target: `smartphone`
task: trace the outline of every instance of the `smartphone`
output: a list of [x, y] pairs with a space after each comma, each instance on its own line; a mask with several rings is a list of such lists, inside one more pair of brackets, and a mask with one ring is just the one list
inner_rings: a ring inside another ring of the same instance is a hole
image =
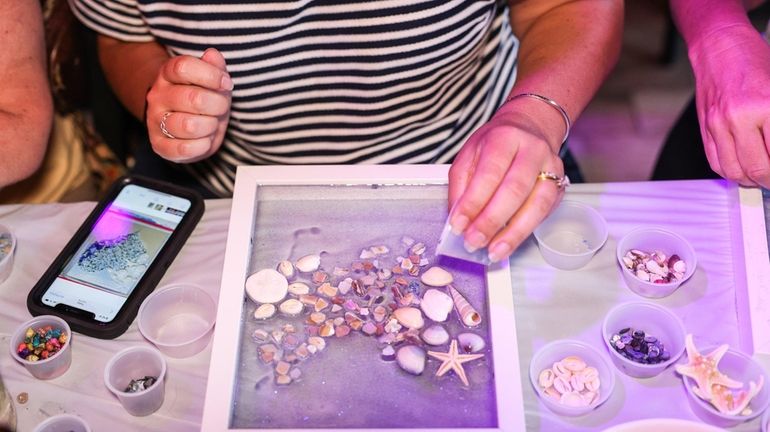
[[134, 319], [142, 301], [156, 286], [202, 216], [204, 209], [203, 199], [197, 192], [170, 184], [136, 176], [131, 176], [118, 179], [33, 288], [27, 298], [28, 309], [33, 315], [52, 314], [63, 318], [75, 332], [110, 340], [124, 333]]

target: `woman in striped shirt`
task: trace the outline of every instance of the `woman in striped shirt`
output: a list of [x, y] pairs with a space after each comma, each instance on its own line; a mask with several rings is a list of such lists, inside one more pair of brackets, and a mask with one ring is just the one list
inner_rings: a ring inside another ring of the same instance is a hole
[[456, 233], [463, 233], [469, 250], [487, 246], [494, 261], [507, 257], [530, 233], [561, 197], [562, 188], [542, 179], [563, 177], [563, 166], [557, 154], [573, 119], [581, 112], [618, 56], [623, 7], [621, 0], [396, 0], [360, 1], [276, 0], [272, 2], [225, 0], [214, 2], [200, 0], [69, 0], [77, 17], [98, 32], [101, 64], [118, 97], [137, 118], [145, 118], [152, 147], [163, 158], [179, 163], [212, 193], [226, 197], [232, 190], [236, 165], [249, 164], [426, 163], [451, 162], [449, 202], [455, 207], [450, 220]]

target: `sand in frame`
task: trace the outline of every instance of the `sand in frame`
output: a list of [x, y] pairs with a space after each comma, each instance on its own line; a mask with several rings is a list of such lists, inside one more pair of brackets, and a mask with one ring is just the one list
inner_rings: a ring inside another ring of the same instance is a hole
[[[283, 316], [273, 322], [255, 322], [251, 316], [256, 305], [244, 297], [243, 285], [247, 276], [260, 268], [274, 266], [279, 259], [294, 259], [306, 253], [324, 252], [322, 266], [333, 267], [355, 259], [360, 249], [379, 243], [388, 244], [396, 254], [403, 235], [426, 243], [430, 258], [446, 214], [446, 166], [348, 166], [340, 167], [252, 167], [239, 169], [230, 225], [217, 324], [202, 430], [289, 430], [302, 429], [355, 430], [373, 428], [384, 430], [523, 430], [523, 415], [509, 272], [506, 266], [493, 267], [484, 277], [483, 270], [460, 264], [454, 270], [470, 302], [481, 309], [486, 324], [474, 330], [488, 341], [485, 358], [468, 364], [469, 387], [463, 386], [453, 372], [437, 378], [434, 374], [441, 362], [431, 358], [421, 376], [408, 375], [393, 362], [381, 361], [378, 341], [361, 335], [329, 339], [326, 351], [301, 363], [302, 378], [289, 385], [277, 386], [272, 369], [257, 361], [257, 347], [249, 334], [257, 327], [269, 331], [292, 320]], [[458, 324], [446, 324], [453, 337], [464, 329]], [[435, 348], [446, 352], [447, 346]]]

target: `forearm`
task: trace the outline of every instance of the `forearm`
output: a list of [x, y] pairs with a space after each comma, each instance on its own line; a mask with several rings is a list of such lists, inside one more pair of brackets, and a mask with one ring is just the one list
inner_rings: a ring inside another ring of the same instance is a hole
[[116, 95], [126, 108], [138, 119], [143, 119], [146, 93], [155, 80], [162, 65], [168, 60], [169, 56], [164, 48], [156, 42], [136, 43], [122, 42], [106, 36], [100, 35], [98, 39], [99, 56], [101, 65], [107, 79]]
[[[702, 49], [708, 49], [713, 51], [722, 47], [714, 46], [706, 46], [708, 40], [718, 44], [720, 40], [718, 34], [732, 27], [741, 27], [753, 32], [753, 28], [747, 16], [746, 8], [753, 6], [742, 0], [670, 0], [670, 6], [674, 20], [687, 45], [690, 57], [697, 56]], [[729, 39], [728, 44], [725, 48], [729, 48]]]
[[[546, 96], [558, 102], [574, 122], [593, 96], [617, 60], [622, 36], [623, 4], [619, 1], [596, 0], [552, 1], [535, 0], [531, 1], [511, 2], [511, 19], [513, 31], [520, 40], [517, 80], [511, 94], [531, 92]], [[529, 109], [540, 111], [534, 114], [550, 123], [549, 143], [555, 148], [561, 144], [564, 128], [559, 123], [563, 121], [557, 112], [542, 102], [529, 100]]]

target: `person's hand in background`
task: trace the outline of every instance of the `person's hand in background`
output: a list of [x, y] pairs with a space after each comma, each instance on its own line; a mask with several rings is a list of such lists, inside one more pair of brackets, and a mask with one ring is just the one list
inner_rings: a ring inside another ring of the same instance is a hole
[[216, 152], [222, 143], [228, 124], [233, 83], [226, 69], [225, 58], [215, 49], [209, 47], [199, 59], [189, 56], [178, 56], [170, 58], [161, 68], [156, 79], [147, 95], [146, 124], [154, 151], [163, 158], [176, 162], [192, 162], [204, 159]]

